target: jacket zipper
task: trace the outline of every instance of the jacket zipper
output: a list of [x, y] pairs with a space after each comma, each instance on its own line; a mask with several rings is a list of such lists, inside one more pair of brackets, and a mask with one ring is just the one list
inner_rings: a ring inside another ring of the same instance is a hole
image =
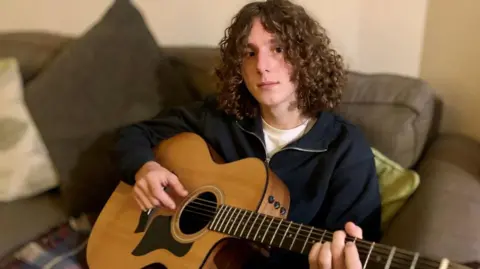
[[263, 141], [256, 133], [248, 131], [245, 129], [237, 122], [237, 124], [243, 131], [255, 136], [261, 143], [263, 147], [265, 153], [265, 157], [266, 156], [264, 161], [268, 164], [270, 160], [270, 158], [268, 158], [268, 156], [265, 143]]
[[325, 152], [328, 150], [326, 149], [318, 149], [320, 150], [314, 149], [307, 149], [296, 147], [286, 147], [281, 149], [275, 153], [269, 158], [267, 152], [265, 143], [263, 141], [256, 133], [248, 131], [241, 126], [241, 125], [237, 123], [238, 126], [244, 131], [250, 134], [255, 136], [261, 143], [262, 145], [266, 156], [264, 161], [268, 164], [269, 164], [272, 158], [277, 154], [282, 151], [289, 150], [295, 150], [299, 151], [315, 153], [320, 153]]

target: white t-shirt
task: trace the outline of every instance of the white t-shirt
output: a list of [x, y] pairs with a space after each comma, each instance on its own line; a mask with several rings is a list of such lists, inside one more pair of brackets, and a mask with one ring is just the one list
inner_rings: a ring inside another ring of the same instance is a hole
[[267, 158], [270, 159], [274, 154], [280, 150], [286, 145], [292, 141], [297, 139], [304, 135], [312, 126], [315, 120], [311, 119], [307, 120], [303, 123], [295, 128], [289, 129], [279, 129], [269, 125], [262, 117], [264, 136], [265, 144], [267, 152]]

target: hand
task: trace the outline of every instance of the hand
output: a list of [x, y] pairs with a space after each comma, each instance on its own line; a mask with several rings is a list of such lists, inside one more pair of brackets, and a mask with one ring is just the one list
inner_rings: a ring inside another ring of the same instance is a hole
[[165, 190], [166, 187], [171, 187], [179, 196], [183, 197], [187, 195], [188, 193], [182, 184], [178, 180], [177, 176], [156, 162], [151, 161], [144, 164], [138, 171], [135, 176], [136, 183], [133, 188], [133, 194], [138, 204], [141, 208], [143, 210], [151, 209], [155, 207], [165, 207], [174, 210], [176, 206], [174, 201], [170, 195]]
[[351, 222], [348, 222], [345, 226], [345, 231], [338, 231], [334, 232], [332, 242], [326, 242], [322, 244], [318, 242], [313, 245], [308, 257], [309, 261], [310, 269], [331, 269], [329, 268], [338, 269], [361, 269], [362, 266], [356, 245], [351, 242], [345, 243], [346, 233], [350, 236], [362, 239], [362, 229]]

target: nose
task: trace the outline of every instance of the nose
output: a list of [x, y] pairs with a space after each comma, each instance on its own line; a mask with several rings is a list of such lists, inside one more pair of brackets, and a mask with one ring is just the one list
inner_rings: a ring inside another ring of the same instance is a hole
[[271, 71], [272, 59], [272, 55], [270, 55], [270, 53], [263, 51], [258, 51], [257, 54], [257, 70], [260, 74], [265, 72], [269, 72]]

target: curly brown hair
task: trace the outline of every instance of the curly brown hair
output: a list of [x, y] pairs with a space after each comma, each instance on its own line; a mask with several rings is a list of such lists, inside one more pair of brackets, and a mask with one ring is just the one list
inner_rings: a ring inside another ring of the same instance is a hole
[[264, 2], [253, 2], [246, 5], [233, 17], [231, 25], [225, 30], [225, 34], [219, 43], [221, 60], [220, 65], [214, 70], [219, 80], [219, 108], [239, 119], [256, 116], [259, 109], [258, 103], [249, 92], [244, 83], [241, 73], [241, 67], [248, 37], [254, 18], [259, 18], [264, 28], [269, 32], [275, 34], [284, 48], [285, 58], [294, 68], [290, 79], [297, 84], [297, 106], [306, 116], [316, 116], [320, 111], [334, 108], [340, 101], [343, 89], [346, 82], [346, 77], [342, 58], [334, 49], [330, 48], [330, 39], [327, 35], [325, 29], [315, 20], [309, 16], [303, 7], [286, 0], [268, 0]]

